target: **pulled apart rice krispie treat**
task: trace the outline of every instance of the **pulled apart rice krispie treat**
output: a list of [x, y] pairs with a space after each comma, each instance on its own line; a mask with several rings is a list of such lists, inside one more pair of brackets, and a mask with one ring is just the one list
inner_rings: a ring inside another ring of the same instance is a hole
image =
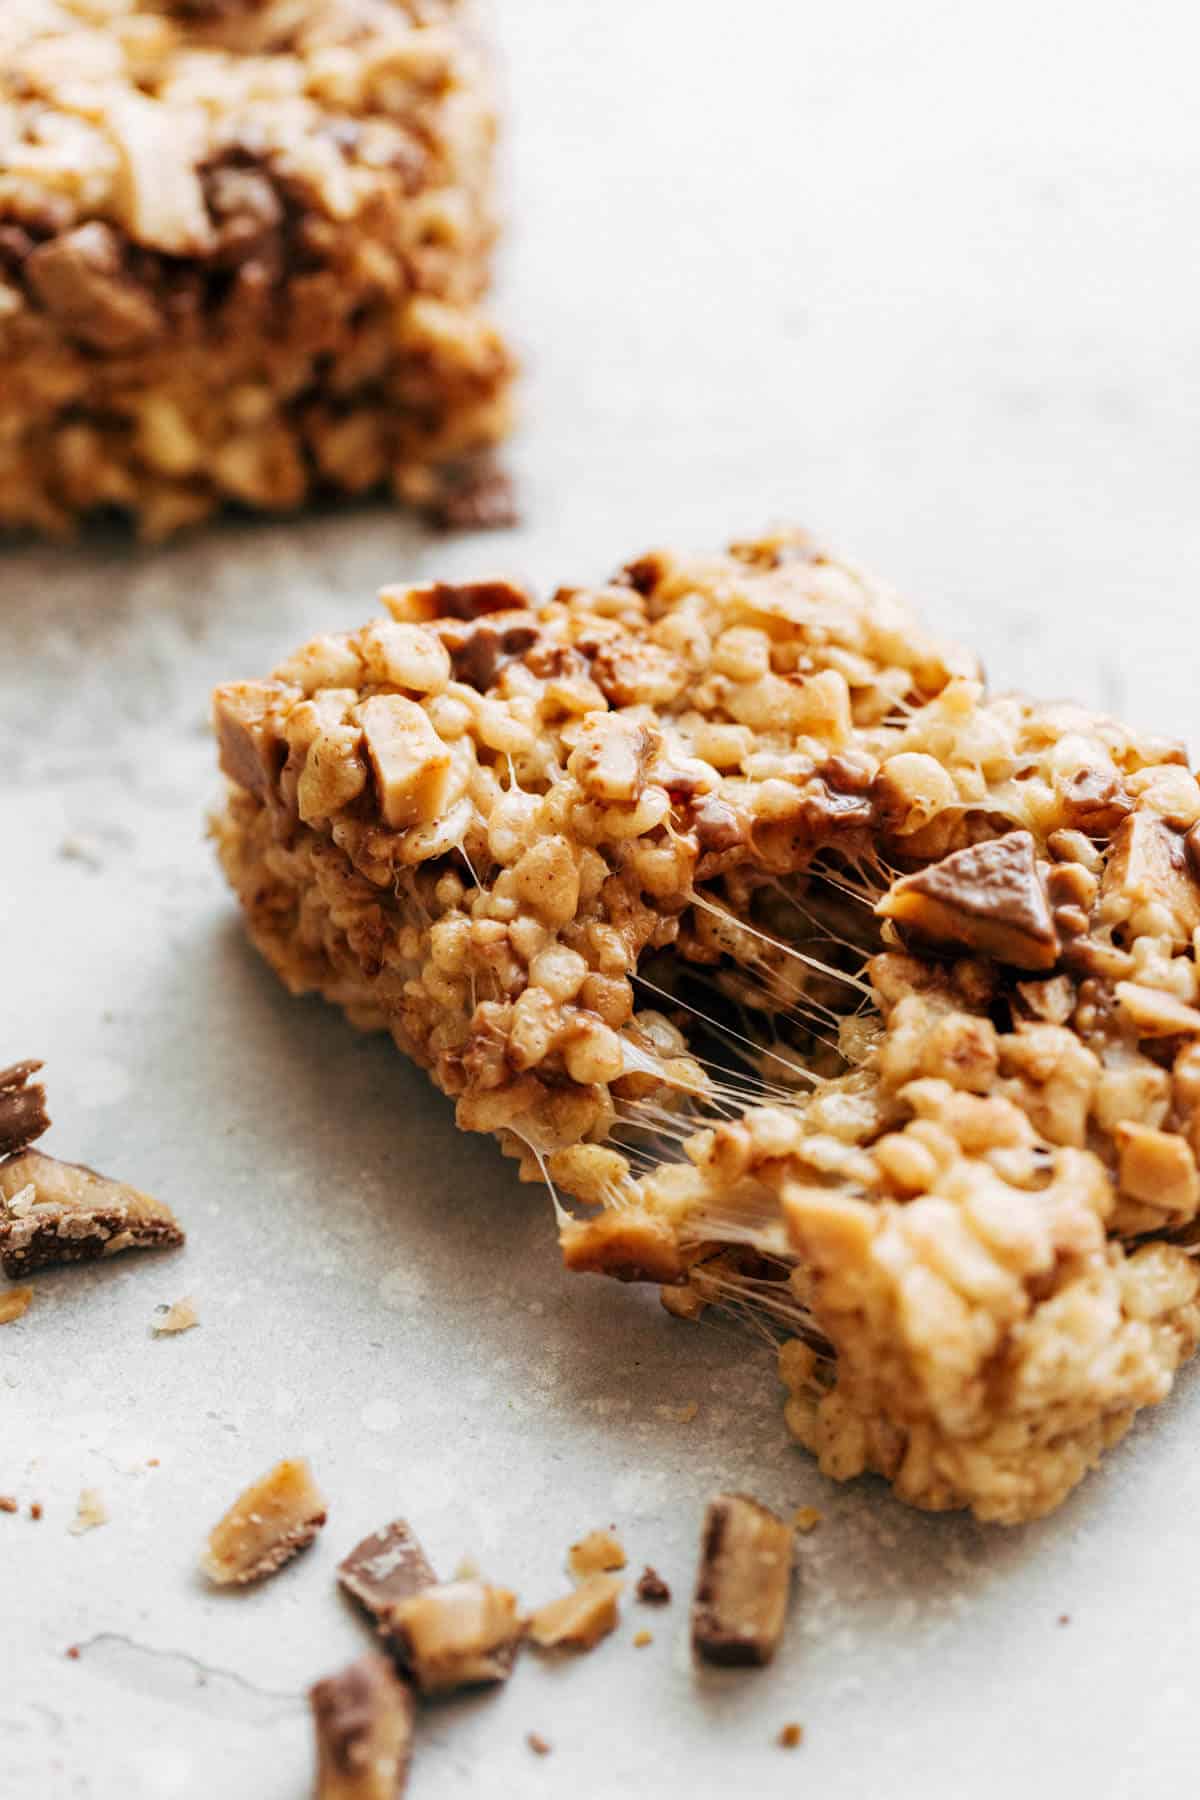
[[0, 11], [0, 526], [65, 533], [82, 516], [112, 508], [133, 516], [145, 538], [159, 539], [228, 503], [291, 510], [322, 489], [359, 494], [383, 486], [456, 522], [499, 522], [497, 478], [479, 459], [506, 429], [511, 359], [480, 307], [494, 231], [490, 194], [494, 107], [469, 0], [4, 0]]
[[1161, 1400], [1200, 1336], [1196, 1243], [1200, 1152], [1200, 789], [1181, 748], [1070, 706], [986, 694], [971, 660], [929, 639], [889, 592], [794, 534], [741, 545], [718, 557], [645, 556], [602, 587], [563, 590], [545, 605], [504, 582], [385, 591], [386, 619], [308, 644], [267, 679], [222, 688], [215, 713], [231, 798], [216, 835], [255, 942], [294, 992], [321, 991], [361, 1026], [386, 1029], [453, 1099], [463, 1128], [496, 1133], [527, 1179], [551, 1182], [568, 1265], [661, 1284], [669, 1311], [693, 1317], [712, 1302], [750, 1310], [778, 1331], [790, 1429], [838, 1479], [876, 1469], [912, 1504], [1014, 1523], [1055, 1507], [1144, 1406]]

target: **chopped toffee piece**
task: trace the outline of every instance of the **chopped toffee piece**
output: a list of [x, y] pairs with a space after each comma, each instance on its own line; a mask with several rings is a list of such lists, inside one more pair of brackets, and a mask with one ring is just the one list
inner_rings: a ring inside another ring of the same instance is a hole
[[184, 1242], [184, 1234], [168, 1207], [148, 1195], [80, 1165], [63, 1162], [35, 1150], [27, 1150], [0, 1164], [0, 1266], [12, 1278], [42, 1267], [114, 1255], [125, 1250], [176, 1247]]
[[541, 1734], [532, 1731], [527, 1734], [526, 1741], [531, 1751], [538, 1756], [545, 1756], [551, 1753], [552, 1746]]
[[790, 1749], [798, 1747], [802, 1744], [804, 1735], [803, 1726], [797, 1723], [788, 1723], [781, 1730], [778, 1735], [777, 1741], [780, 1747]]
[[153, 1320], [151, 1329], [154, 1335], [171, 1335], [185, 1332], [199, 1325], [200, 1322], [194, 1300], [189, 1296], [163, 1308], [160, 1315]]
[[569, 1548], [568, 1569], [571, 1575], [579, 1580], [596, 1573], [618, 1570], [626, 1567], [626, 1556], [622, 1545], [611, 1529], [596, 1529]]
[[651, 1566], [646, 1565], [636, 1587], [636, 1597], [641, 1603], [656, 1605], [669, 1603], [671, 1596], [670, 1586]]
[[515, 1594], [479, 1581], [461, 1581], [427, 1587], [409, 1597], [384, 1604], [379, 1615], [379, 1631], [401, 1667], [412, 1676], [422, 1693], [443, 1693], [467, 1686], [501, 1682], [510, 1676], [523, 1633]]
[[908, 926], [929, 943], [952, 943], [1022, 969], [1051, 969], [1059, 957], [1059, 946], [1045, 890], [1037, 868], [1034, 840], [1029, 832], [1019, 831], [953, 852], [938, 862], [896, 881], [875, 909], [880, 916]]
[[648, 1630], [644, 1628], [637, 1631], [632, 1638], [632, 1643], [634, 1647], [641, 1648], [649, 1646], [653, 1641], [653, 1634]]
[[712, 555], [653, 551], [605, 582], [563, 587], [545, 602], [509, 580], [385, 589], [386, 618], [312, 640], [265, 679], [232, 684], [217, 701], [230, 798], [215, 836], [254, 941], [292, 993], [321, 992], [361, 1026], [386, 1030], [454, 1102], [460, 1128], [493, 1134], [527, 1180], [554, 1184], [561, 1249], [569, 1268], [661, 1284], [680, 1318], [717, 1306], [780, 1326], [786, 1425], [833, 1480], [878, 1472], [907, 1504], [1016, 1524], [1057, 1507], [1146, 1407], [1161, 1402], [1200, 1341], [1200, 1185], [1191, 1168], [1200, 1151], [1200, 782], [1177, 745], [1078, 707], [986, 692], [973, 657], [932, 639], [885, 585], [793, 530]]
[[371, 1653], [338, 1674], [318, 1682], [310, 1691], [317, 1750], [316, 1800], [396, 1800], [405, 1791], [412, 1748], [415, 1708], [412, 1690], [396, 1675], [386, 1657]]
[[692, 1611], [692, 1639], [695, 1652], [708, 1663], [736, 1665], [764, 1665], [772, 1659], [779, 1642], [786, 1616], [792, 1572], [792, 1530], [775, 1513], [748, 1496], [723, 1493], [709, 1503], [702, 1531], [700, 1563]]
[[15, 1497], [7, 1495], [0, 1495], [0, 1513], [11, 1514], [16, 1514], [19, 1510], [19, 1504]]
[[246, 1489], [210, 1533], [201, 1566], [216, 1585], [242, 1585], [272, 1574], [313, 1543], [326, 1518], [326, 1503], [313, 1480], [307, 1462], [297, 1459], [282, 1460], [266, 1475]]
[[42, 1520], [44, 1513], [44, 1509], [41, 1502], [34, 1501], [29, 1504], [29, 1515], [30, 1519], [36, 1522]]
[[540, 1649], [589, 1650], [614, 1630], [618, 1620], [618, 1599], [624, 1584], [620, 1579], [608, 1574], [592, 1574], [581, 1581], [574, 1591], [548, 1603], [533, 1614], [528, 1621], [529, 1636]]
[[338, 1583], [378, 1622], [388, 1606], [407, 1599], [436, 1583], [436, 1576], [406, 1520], [397, 1519], [361, 1541], [339, 1564], [337, 1574]]
[[93, 1488], [82, 1489], [78, 1499], [76, 1514], [68, 1529], [72, 1535], [81, 1535], [103, 1525], [108, 1522], [108, 1513], [100, 1492]]
[[30, 1079], [44, 1066], [39, 1061], [27, 1060], [0, 1071], [0, 1157], [8, 1156], [25, 1148], [48, 1129], [50, 1121], [45, 1109], [46, 1096], [44, 1086]]
[[32, 1302], [34, 1291], [30, 1285], [14, 1286], [0, 1293], [0, 1326], [22, 1318]]

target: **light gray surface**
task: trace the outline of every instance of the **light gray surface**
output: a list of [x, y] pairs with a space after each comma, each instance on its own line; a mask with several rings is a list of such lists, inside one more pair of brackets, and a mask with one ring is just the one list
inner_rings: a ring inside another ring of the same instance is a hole
[[[307, 1791], [310, 1743], [302, 1690], [366, 1643], [330, 1580], [339, 1553], [398, 1509], [413, 1518], [443, 1569], [469, 1553], [532, 1601], [555, 1592], [569, 1539], [608, 1520], [677, 1587], [665, 1615], [628, 1607], [618, 1638], [563, 1670], [525, 1662], [506, 1691], [431, 1711], [422, 1724], [413, 1796], [757, 1794], [1175, 1796], [1194, 1791], [1196, 1613], [1190, 1597], [1200, 1486], [1195, 1378], [1049, 1523], [1008, 1533], [909, 1514], [874, 1485], [834, 1490], [786, 1440], [768, 1359], [745, 1337], [666, 1321], [652, 1296], [560, 1273], [546, 1200], [518, 1186], [488, 1144], [457, 1137], [446, 1109], [386, 1045], [358, 1038], [318, 1004], [289, 1002], [245, 947], [200, 830], [217, 789], [204, 713], [217, 678], [257, 674], [312, 631], [360, 624], [385, 578], [511, 569], [541, 584], [600, 575], [656, 540], [708, 545], [784, 515], [806, 518], [984, 650], [996, 683], [1075, 693], [1180, 733], [1193, 724], [1200, 368], [1195, 41], [1182, 6], [846, 4], [510, 0], [501, 10], [517, 126], [505, 309], [528, 352], [525, 532], [435, 544], [384, 510], [284, 527], [228, 528], [166, 552], [26, 550], [0, 559], [1, 1060], [36, 1052], [48, 1060], [56, 1150], [131, 1178], [173, 1202], [191, 1232], [185, 1253], [42, 1276], [27, 1319], [0, 1332], [0, 1490], [45, 1502], [44, 1522], [0, 1516], [0, 1794], [133, 1800], [293, 1800]], [[784, 1651], [766, 1675], [696, 1676], [685, 1657], [685, 1599], [701, 1502], [717, 1483], [820, 1509]], [[315, 1552], [257, 1593], [215, 1595], [194, 1572], [203, 1533], [244, 1482], [292, 1451], [308, 1453], [330, 1499], [330, 1526]], [[194, 1294], [204, 1324], [178, 1341], [149, 1337], [155, 1306]], [[81, 1486], [101, 1489], [111, 1523], [81, 1538], [66, 1531]], [[805, 1722], [806, 1745], [788, 1756], [772, 1740], [786, 1719]], [[543, 1762], [524, 1747], [531, 1728], [555, 1744]], [[690, 1425], [663, 1415], [695, 1398]]]

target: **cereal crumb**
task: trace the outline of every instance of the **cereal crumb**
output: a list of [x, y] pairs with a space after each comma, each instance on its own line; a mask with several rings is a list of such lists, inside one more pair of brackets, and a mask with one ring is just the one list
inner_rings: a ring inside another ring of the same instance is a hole
[[1057, 1623], [1060, 1626], [1067, 1626], [1070, 1622], [1070, 1614], [1064, 1613], [1058, 1616]]
[[146, 1464], [147, 1468], [158, 1468], [160, 1465], [160, 1459], [157, 1457], [148, 1458]]
[[67, 1529], [74, 1535], [81, 1535], [108, 1522], [108, 1513], [101, 1495], [97, 1489], [87, 1488], [82, 1490], [78, 1498], [76, 1516]]
[[27, 1285], [10, 1288], [0, 1295], [0, 1326], [20, 1319], [28, 1309], [33, 1298], [33, 1287]]
[[798, 1747], [803, 1743], [804, 1735], [804, 1729], [802, 1725], [793, 1722], [785, 1725], [778, 1734], [777, 1742], [781, 1748], [792, 1749]]
[[79, 1660], [80, 1656], [80, 1647], [77, 1645], [71, 1645], [66, 1649], [65, 1654], [68, 1659], [73, 1660]]
[[568, 1558], [568, 1570], [578, 1581], [592, 1574], [617, 1570], [626, 1567], [626, 1554], [620, 1541], [611, 1528], [594, 1530], [570, 1547]]
[[526, 1741], [531, 1751], [540, 1756], [545, 1756], [551, 1753], [552, 1745], [540, 1734], [532, 1730], [527, 1735]]
[[634, 1636], [632, 1640], [633, 1646], [637, 1648], [642, 1648], [650, 1645], [653, 1641], [653, 1635], [649, 1630], [641, 1629]]
[[43, 1517], [43, 1508], [42, 1503], [35, 1501], [30, 1503], [29, 1508], [29, 1516], [32, 1521], [40, 1521]]
[[456, 1581], [475, 1581], [480, 1579], [481, 1573], [480, 1567], [476, 1559], [468, 1553], [460, 1557], [452, 1578]]
[[670, 1601], [671, 1595], [669, 1585], [651, 1566], [646, 1565], [636, 1587], [636, 1598], [644, 1604], [664, 1604]]
[[0, 1495], [0, 1513], [15, 1514], [19, 1509], [17, 1500], [14, 1497], [6, 1495]]
[[194, 1301], [189, 1295], [170, 1305], [157, 1309], [160, 1316], [155, 1319], [151, 1328], [154, 1335], [180, 1334], [198, 1326], [200, 1322]]
[[802, 1534], [809, 1535], [822, 1521], [823, 1515], [817, 1508], [810, 1506], [804, 1506], [796, 1510], [793, 1516], [793, 1524], [795, 1529]]

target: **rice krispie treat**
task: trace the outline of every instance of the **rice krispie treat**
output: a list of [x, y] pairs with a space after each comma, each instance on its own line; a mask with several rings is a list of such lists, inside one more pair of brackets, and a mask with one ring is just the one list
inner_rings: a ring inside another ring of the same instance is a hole
[[215, 715], [231, 795], [216, 836], [254, 940], [293, 992], [320, 991], [360, 1026], [385, 1029], [454, 1100], [461, 1127], [495, 1133], [526, 1178], [550, 1183], [568, 1265], [661, 1284], [669, 1311], [693, 1317], [711, 1303], [751, 1311], [779, 1334], [789, 1427], [838, 1479], [879, 1470], [910, 1503], [1012, 1523], [1053, 1509], [1144, 1406], [1161, 1400], [1200, 1336], [1200, 1277], [1194, 1264], [1200, 1152], [1200, 788], [1180, 747], [1069, 705], [987, 694], [971, 659], [928, 638], [889, 591], [792, 533], [708, 557], [644, 556], [602, 587], [564, 589], [546, 604], [506, 582], [385, 590], [386, 616], [347, 636], [316, 638], [265, 679], [221, 688]]
[[159, 539], [228, 503], [291, 510], [319, 491], [364, 492], [384, 487], [455, 522], [496, 523], [504, 495], [482, 456], [507, 426], [511, 358], [481, 307], [494, 231], [490, 179], [495, 121], [489, 79], [468, 0], [5, 0], [0, 10], [0, 526], [62, 533], [97, 510], [131, 514], [145, 538]]

